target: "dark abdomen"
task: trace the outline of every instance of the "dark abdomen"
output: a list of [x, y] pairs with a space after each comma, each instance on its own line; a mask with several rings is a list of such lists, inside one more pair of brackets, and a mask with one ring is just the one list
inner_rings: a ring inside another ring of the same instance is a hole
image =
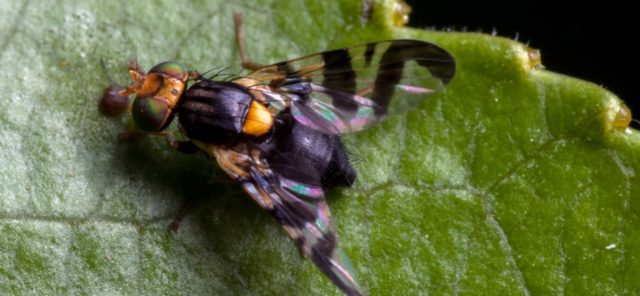
[[322, 133], [291, 120], [289, 124], [279, 127], [275, 135], [274, 144], [271, 149], [275, 149], [271, 153], [267, 152], [269, 164], [272, 170], [289, 179], [305, 184], [320, 186], [326, 189], [342, 186], [347, 187], [352, 185], [356, 177], [356, 172], [351, 165], [338, 136]]

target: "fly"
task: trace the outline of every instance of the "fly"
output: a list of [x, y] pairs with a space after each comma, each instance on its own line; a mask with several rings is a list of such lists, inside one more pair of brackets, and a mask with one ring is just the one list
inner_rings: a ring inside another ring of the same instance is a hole
[[[300, 252], [307, 257], [339, 288], [347, 295], [364, 295], [348, 259], [339, 248], [338, 241], [324, 193], [337, 187], [350, 187], [357, 176], [339, 138], [340, 134], [363, 130], [381, 121], [388, 113], [405, 110], [446, 85], [455, 75], [455, 61], [448, 52], [431, 43], [417, 40], [391, 40], [326, 51], [266, 66], [253, 63], [246, 58], [242, 41], [241, 16], [236, 15], [236, 38], [243, 67], [253, 71], [248, 75], [228, 81], [219, 81], [194, 72], [175, 62], [163, 62], [144, 72], [135, 64], [130, 64], [130, 74], [134, 82], [121, 95], [136, 95], [131, 107], [131, 114], [138, 129], [123, 133], [124, 136], [149, 134], [164, 137], [174, 149], [187, 153], [202, 151], [212, 158], [263, 209], [273, 216], [295, 243]], [[165, 130], [176, 116], [185, 141], [181, 141]]]

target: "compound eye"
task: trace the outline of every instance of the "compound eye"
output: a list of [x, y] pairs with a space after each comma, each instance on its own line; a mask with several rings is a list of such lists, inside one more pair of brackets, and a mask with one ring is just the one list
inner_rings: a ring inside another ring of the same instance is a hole
[[167, 61], [168, 62], [163, 62], [154, 66], [154, 67], [150, 69], [148, 73], [154, 73], [163, 74], [167, 76], [175, 78], [179, 80], [184, 80], [188, 76], [188, 72], [184, 66], [180, 64], [175, 62]]
[[173, 114], [171, 109], [166, 102], [150, 97], [137, 97], [134, 101], [132, 107], [132, 116], [137, 127], [145, 131], [150, 132], [160, 131], [166, 127], [170, 122]]

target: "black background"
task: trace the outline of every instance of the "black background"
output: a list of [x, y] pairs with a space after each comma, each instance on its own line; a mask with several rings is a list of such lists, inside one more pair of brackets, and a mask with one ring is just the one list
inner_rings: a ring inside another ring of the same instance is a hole
[[640, 100], [635, 86], [640, 85], [638, 79], [640, 72], [640, 52], [638, 48], [640, 9], [632, 8], [632, 4], [619, 4], [612, 1], [604, 2], [573, 4], [560, 1], [531, 1], [496, 3], [478, 2], [407, 0], [412, 9], [409, 26], [418, 27], [434, 27], [439, 30], [447, 28], [459, 31], [466, 27], [466, 31], [479, 31], [490, 33], [495, 29], [499, 36], [513, 38], [517, 35], [519, 40], [541, 51], [543, 65], [549, 70], [573, 76], [599, 84], [619, 96], [631, 108], [635, 119], [639, 118], [640, 110]]

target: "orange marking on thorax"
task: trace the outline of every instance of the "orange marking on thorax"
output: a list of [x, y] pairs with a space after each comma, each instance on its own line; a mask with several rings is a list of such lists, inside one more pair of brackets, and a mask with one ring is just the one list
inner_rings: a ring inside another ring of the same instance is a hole
[[256, 100], [253, 100], [249, 108], [245, 121], [243, 128], [243, 133], [256, 137], [261, 136], [269, 132], [273, 125], [273, 117], [270, 111], [262, 104]]

